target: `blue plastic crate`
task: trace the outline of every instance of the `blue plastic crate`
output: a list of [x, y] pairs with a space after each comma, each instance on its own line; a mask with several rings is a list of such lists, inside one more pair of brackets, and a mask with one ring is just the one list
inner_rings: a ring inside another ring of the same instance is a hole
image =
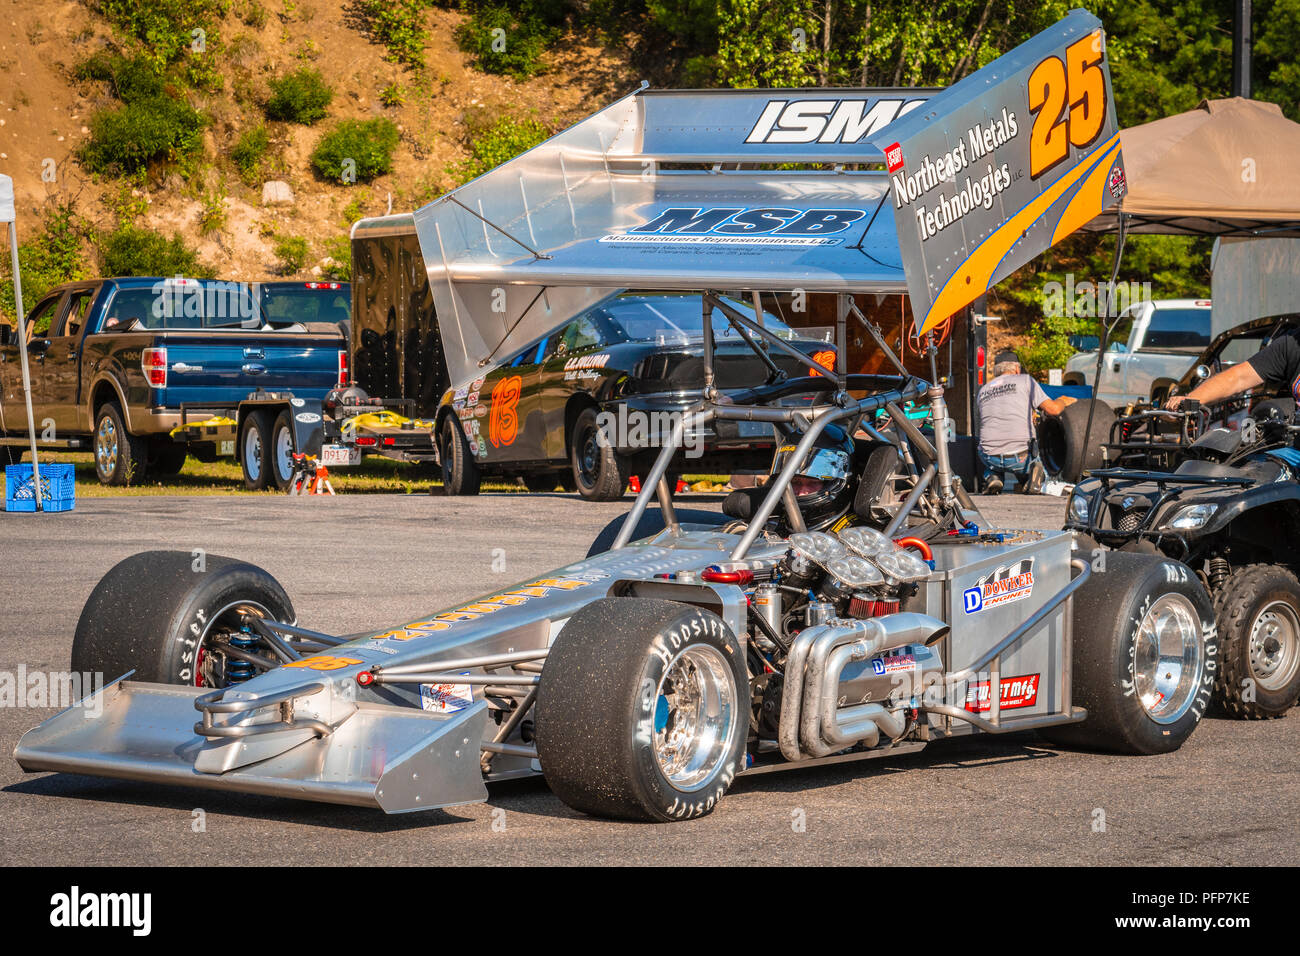
[[[74, 465], [65, 463], [43, 463], [40, 467], [43, 510], [47, 512], [63, 512], [73, 510], [75, 503], [75, 488]], [[36, 504], [32, 464], [18, 464], [5, 466], [5, 510], [12, 512], [36, 512]]]

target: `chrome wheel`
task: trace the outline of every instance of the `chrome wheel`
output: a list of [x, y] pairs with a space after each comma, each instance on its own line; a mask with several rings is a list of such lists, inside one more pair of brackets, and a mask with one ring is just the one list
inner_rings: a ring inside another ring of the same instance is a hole
[[261, 478], [262, 458], [262, 444], [260, 431], [255, 425], [249, 425], [246, 429], [243, 448], [245, 469], [250, 480], [256, 482]]
[[1293, 679], [1300, 659], [1300, 623], [1295, 610], [1288, 602], [1274, 601], [1263, 608], [1256, 617], [1252, 627], [1249, 643], [1250, 671], [1262, 688], [1269, 690], [1279, 690], [1286, 687]]
[[1154, 602], [1144, 616], [1134, 640], [1133, 657], [1134, 686], [1138, 698], [1149, 717], [1158, 723], [1169, 724], [1178, 721], [1192, 705], [1202, 676], [1203, 660], [1201, 625], [1197, 611], [1188, 599], [1180, 594], [1166, 594]]
[[94, 448], [97, 472], [100, 478], [106, 480], [112, 477], [118, 466], [119, 444], [115, 423], [110, 415], [104, 415], [101, 420], [95, 436], [95, 444]]
[[659, 769], [675, 788], [682, 791], [693, 791], [708, 786], [723, 769], [737, 722], [737, 697], [733, 674], [727, 659], [714, 647], [702, 644], [689, 647], [676, 655], [670, 662], [659, 685], [655, 711], [653, 751]]

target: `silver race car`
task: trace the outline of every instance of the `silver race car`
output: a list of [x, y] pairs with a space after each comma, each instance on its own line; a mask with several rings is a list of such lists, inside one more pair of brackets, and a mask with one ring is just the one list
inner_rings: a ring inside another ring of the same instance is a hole
[[[1191, 735], [1209, 702], [1217, 663], [1213, 609], [1197, 577], [1172, 559], [1137, 553], [1075, 554], [1073, 533], [990, 529], [951, 472], [943, 443], [933, 443], [899, 408], [906, 400], [928, 401], [935, 435], [945, 433], [943, 389], [909, 376], [853, 376], [824, 370], [820, 375], [777, 380], [728, 403], [705, 399], [680, 421], [629, 514], [599, 538], [586, 559], [417, 619], [356, 636], [333, 636], [300, 626], [288, 595], [265, 571], [234, 559], [209, 556], [200, 570], [189, 553], [148, 551], [110, 569], [91, 596], [78, 624], [71, 666], [118, 679], [22, 736], [15, 754], [24, 770], [79, 773], [376, 807], [392, 813], [484, 801], [491, 781], [540, 774], [565, 803], [588, 814], [631, 819], [679, 820], [709, 813], [740, 774], [909, 752], [943, 737], [1035, 729], [1055, 742], [1143, 755], [1174, 750]], [[687, 429], [727, 420], [771, 422], [782, 447], [768, 483], [725, 514], [677, 511], [665, 476]], [[856, 467], [846, 444], [824, 440], [830, 428], [894, 445], [906, 496], [886, 524], [848, 511], [807, 520], [801, 504]], [[740, 330], [759, 340], [766, 331], [706, 294]], [[800, 391], [820, 395], [812, 406], [781, 406], [780, 397]], [[898, 426], [882, 434], [871, 423], [882, 408]]]

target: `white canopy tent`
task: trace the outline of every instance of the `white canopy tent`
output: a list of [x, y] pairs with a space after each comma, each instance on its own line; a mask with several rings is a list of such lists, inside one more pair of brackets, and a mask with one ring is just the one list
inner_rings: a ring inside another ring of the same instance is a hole
[[11, 177], [0, 173], [0, 222], [7, 223], [10, 243], [16, 319], [16, 332], [20, 357], [23, 386], [32, 456], [34, 493], [37, 511], [43, 510], [42, 494], [34, 418], [32, 409], [30, 376], [27, 349], [27, 338], [22, 297], [16, 222], [16, 208], [13, 181]]

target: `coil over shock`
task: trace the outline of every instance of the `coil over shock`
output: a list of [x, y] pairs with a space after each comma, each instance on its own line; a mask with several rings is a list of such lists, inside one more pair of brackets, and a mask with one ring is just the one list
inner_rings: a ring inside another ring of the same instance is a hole
[[[228, 685], [248, 681], [254, 674], [253, 665], [247, 661], [238, 659], [228, 658], [225, 670], [225, 674]], [[257, 645], [259, 639], [248, 626], [244, 625], [239, 632], [230, 634], [229, 643], [232, 648], [251, 653], [253, 648]]]
[[1207, 561], [1208, 579], [1211, 591], [1218, 591], [1227, 580], [1231, 572], [1230, 564], [1225, 558], [1216, 556]]

